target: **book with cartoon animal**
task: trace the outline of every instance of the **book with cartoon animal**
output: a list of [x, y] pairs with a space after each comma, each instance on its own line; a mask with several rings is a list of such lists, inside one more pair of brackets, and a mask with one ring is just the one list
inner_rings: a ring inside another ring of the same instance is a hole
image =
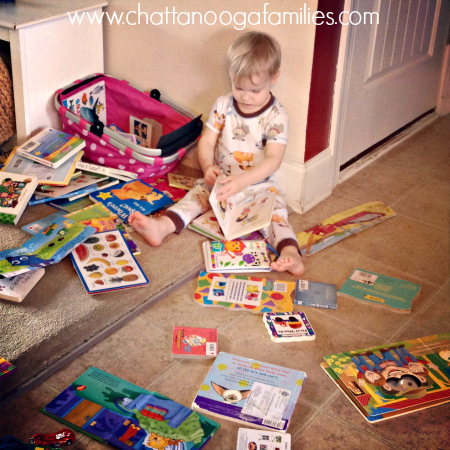
[[287, 433], [268, 431], [263, 431], [246, 428], [239, 428], [238, 433], [236, 450], [291, 450], [291, 435]]
[[306, 373], [301, 371], [247, 358], [242, 356], [221, 352], [214, 361], [192, 404], [194, 410], [257, 428], [275, 431], [286, 432], [299, 396], [306, 378]]
[[324, 356], [325, 362], [320, 365], [368, 422], [376, 422], [442, 404], [450, 401], [450, 332], [439, 334], [330, 355]]
[[218, 333], [216, 328], [203, 328], [195, 327], [173, 326], [172, 351], [172, 357], [205, 358], [213, 358], [217, 356], [218, 352]]
[[297, 305], [307, 306], [330, 309], [337, 309], [337, 286], [333, 284], [297, 279], [296, 282], [295, 298], [294, 303]]
[[235, 240], [231, 241], [207, 241], [202, 244], [206, 270], [210, 272], [238, 273], [247, 272], [267, 272], [271, 271], [271, 262], [266, 242], [262, 240]]
[[413, 299], [419, 294], [421, 287], [419, 284], [369, 271], [356, 268], [351, 274], [339, 290], [338, 294], [346, 297], [366, 301], [378, 306], [385, 306], [396, 312], [405, 313], [411, 312]]
[[194, 294], [194, 300], [202, 306], [209, 307], [220, 307], [235, 311], [247, 311], [258, 314], [262, 314], [268, 312], [283, 312], [292, 311], [294, 306], [291, 297], [295, 288], [295, 282], [289, 281], [266, 279], [245, 275], [222, 273], [214, 273], [202, 271], [199, 275], [197, 282], [197, 288]]
[[262, 229], [270, 224], [277, 194], [271, 191], [258, 196], [249, 200], [244, 203], [237, 204], [235, 197], [231, 197], [225, 201], [217, 201], [217, 192], [223, 185], [219, 182], [226, 176], [220, 175], [217, 179], [209, 198], [210, 203], [225, 237], [229, 241], [240, 237], [253, 231]]
[[17, 367], [15, 366], [4, 358], [0, 356], [0, 383], [5, 380], [8, 376], [12, 375], [17, 371]]
[[121, 450], [147, 450], [151, 449], [166, 450], [201, 450], [220, 428], [220, 424], [161, 394], [147, 390], [93, 366], [91, 366], [42, 409], [43, 413], [92, 438]]
[[282, 342], [291, 342], [309, 340], [315, 340], [316, 336], [314, 331], [309, 321], [303, 312], [295, 311], [278, 313], [265, 313], [263, 319], [272, 341], [277, 343]]
[[21, 302], [34, 287], [43, 276], [45, 272], [45, 268], [37, 268], [37, 269], [18, 275], [11, 277], [5, 277], [0, 274], [0, 299], [3, 299], [17, 302]]
[[170, 198], [149, 184], [141, 180], [135, 180], [119, 184], [111, 188], [105, 189], [98, 193], [90, 195], [91, 200], [102, 203], [115, 214], [125, 223], [127, 223], [130, 215], [134, 212], [138, 211], [145, 215], [153, 213], [174, 203]]

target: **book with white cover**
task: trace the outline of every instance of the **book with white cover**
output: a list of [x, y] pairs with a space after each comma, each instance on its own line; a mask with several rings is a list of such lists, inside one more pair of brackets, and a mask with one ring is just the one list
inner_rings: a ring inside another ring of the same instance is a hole
[[263, 431], [246, 428], [239, 428], [238, 432], [237, 445], [236, 450], [291, 450], [291, 435], [288, 433], [284, 433], [268, 431]]
[[4, 277], [0, 274], [0, 299], [3, 299], [17, 302], [21, 302], [43, 276], [45, 272], [45, 268], [37, 268], [34, 270], [30, 271], [11, 277]]

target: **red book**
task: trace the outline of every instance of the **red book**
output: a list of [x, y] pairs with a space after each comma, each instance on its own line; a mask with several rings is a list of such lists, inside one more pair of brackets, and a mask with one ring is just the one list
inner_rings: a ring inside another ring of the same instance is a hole
[[172, 351], [172, 357], [209, 358], [215, 358], [218, 354], [218, 336], [217, 329], [210, 328], [182, 327], [174, 326], [173, 330]]

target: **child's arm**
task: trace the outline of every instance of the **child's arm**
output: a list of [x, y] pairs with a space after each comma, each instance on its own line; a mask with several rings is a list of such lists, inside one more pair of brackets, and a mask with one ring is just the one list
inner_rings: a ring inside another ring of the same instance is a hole
[[284, 156], [286, 145], [280, 143], [268, 142], [265, 148], [265, 159], [252, 168], [237, 175], [230, 175], [220, 181], [224, 186], [217, 191], [217, 200], [221, 201], [225, 200], [246, 188], [265, 179], [274, 173], [280, 166]]
[[205, 127], [203, 131], [202, 136], [199, 141], [198, 146], [198, 156], [199, 162], [203, 172], [206, 182], [210, 185], [214, 185], [217, 178], [217, 176], [221, 174], [221, 170], [214, 164], [214, 151], [215, 147], [219, 134], [207, 127]]

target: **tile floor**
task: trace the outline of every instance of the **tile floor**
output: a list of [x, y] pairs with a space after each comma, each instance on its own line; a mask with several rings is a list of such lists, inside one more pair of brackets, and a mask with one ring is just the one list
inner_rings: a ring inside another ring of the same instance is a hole
[[[25, 441], [34, 433], [55, 431], [63, 427], [38, 411], [92, 364], [146, 388], [160, 392], [185, 405], [190, 405], [210, 366], [209, 360], [170, 359], [171, 330], [173, 325], [218, 327], [221, 350], [305, 371], [308, 376], [289, 429], [293, 440], [293, 449], [450, 449], [450, 403], [376, 424], [367, 423], [321, 369], [320, 364], [327, 354], [425, 336], [450, 330], [449, 273], [450, 115], [438, 120], [337, 187], [331, 196], [303, 215], [293, 214], [290, 219], [296, 231], [301, 231], [332, 215], [368, 201], [377, 200], [385, 202], [397, 212], [397, 216], [362, 233], [353, 236], [306, 259], [306, 279], [342, 285], [353, 268], [357, 267], [407, 279], [422, 285], [421, 293], [414, 303], [411, 314], [397, 314], [369, 305], [341, 298], [335, 311], [304, 307], [305, 311], [317, 334], [316, 341], [276, 344], [271, 342], [260, 316], [198, 306], [192, 299], [196, 283], [191, 281], [111, 335], [0, 412], [0, 437], [10, 433]], [[222, 427], [205, 448], [230, 450], [235, 449], [238, 424], [220, 419]], [[105, 449], [104, 445], [78, 433], [73, 449]], [[292, 279], [288, 274], [281, 274], [279, 278]]]

